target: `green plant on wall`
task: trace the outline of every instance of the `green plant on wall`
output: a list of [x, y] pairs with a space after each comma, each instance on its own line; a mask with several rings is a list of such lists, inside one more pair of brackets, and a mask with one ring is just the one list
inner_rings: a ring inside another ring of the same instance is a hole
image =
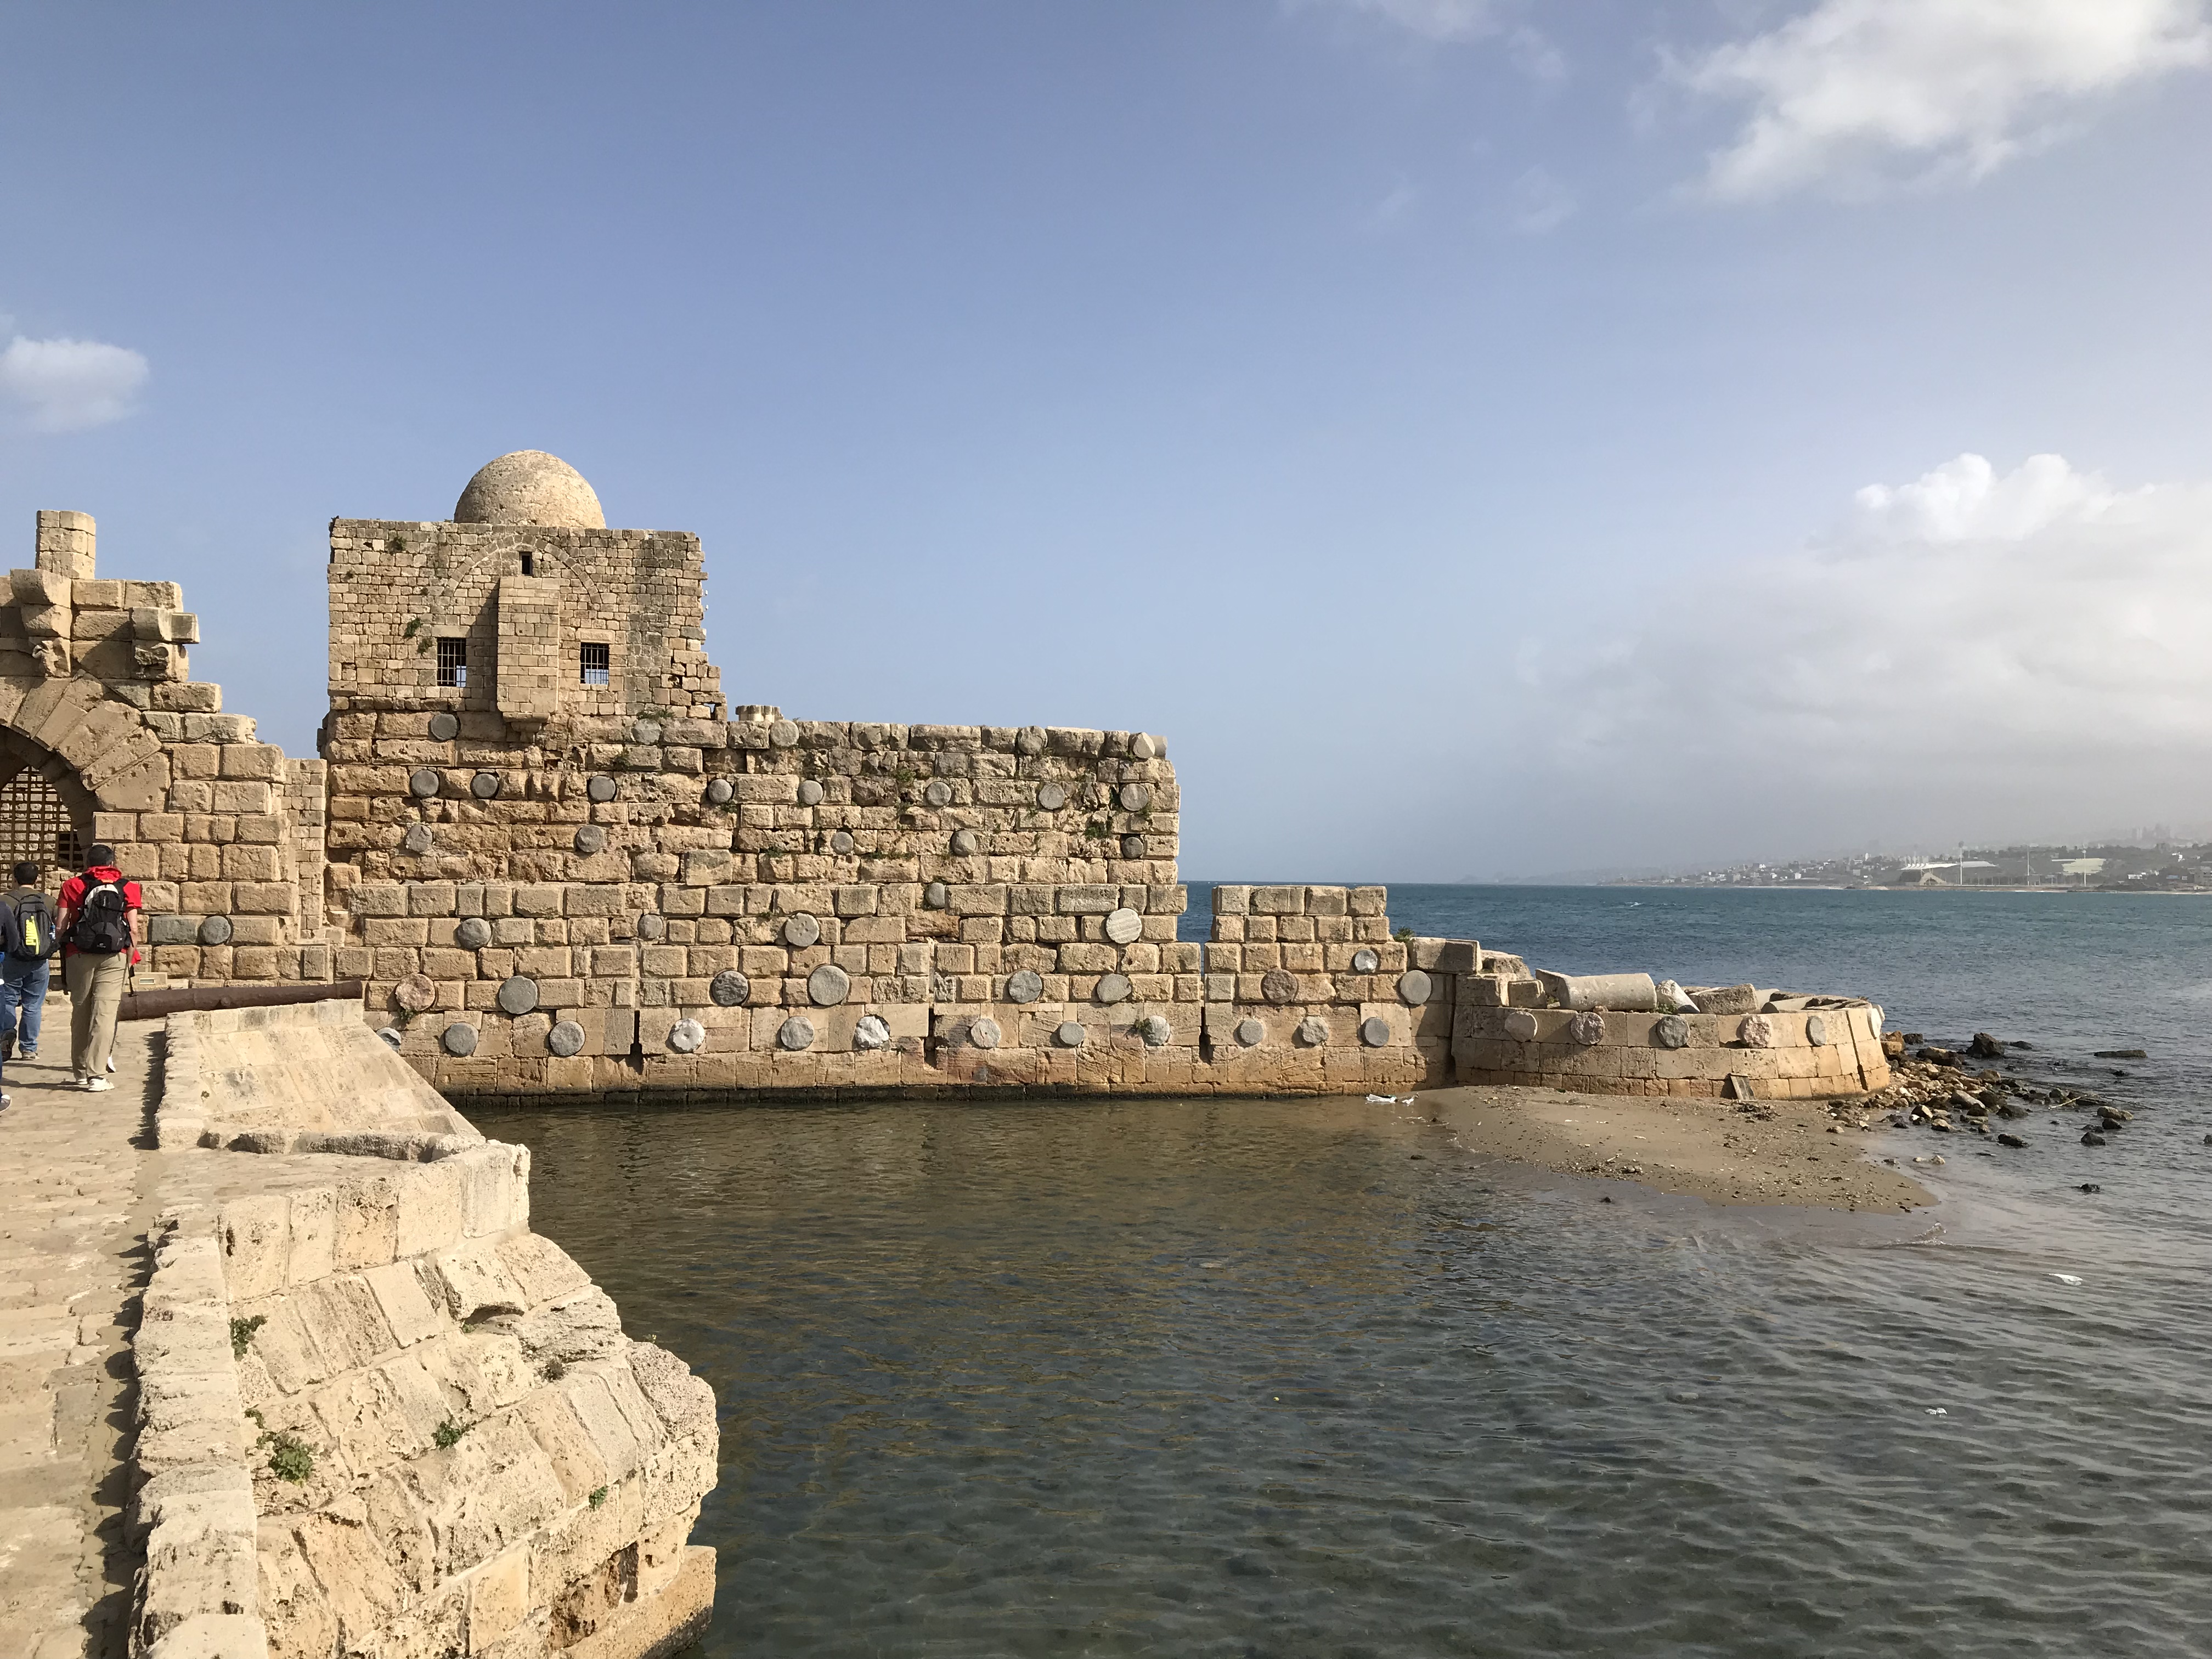
[[255, 1332], [266, 1323], [266, 1316], [255, 1316], [249, 1318], [231, 1318], [230, 1322], [230, 1336], [234, 1358], [244, 1358]]

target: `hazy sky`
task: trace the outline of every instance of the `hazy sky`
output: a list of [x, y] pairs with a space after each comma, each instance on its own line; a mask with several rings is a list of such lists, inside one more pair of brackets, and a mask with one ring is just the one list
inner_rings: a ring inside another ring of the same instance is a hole
[[311, 752], [325, 679], [325, 524], [333, 515], [442, 519], [477, 465], [521, 447], [559, 453], [594, 483], [613, 525], [696, 530], [709, 561], [708, 638], [729, 697], [805, 718], [1073, 724], [1165, 732], [1186, 787], [1184, 871], [1199, 877], [1447, 879], [2212, 820], [2212, 3], [2196, 0], [1241, 0], [598, 6], [0, 7], [0, 527], [27, 564], [35, 507], [97, 514], [104, 574], [180, 579], [204, 627], [193, 667], [293, 752]]

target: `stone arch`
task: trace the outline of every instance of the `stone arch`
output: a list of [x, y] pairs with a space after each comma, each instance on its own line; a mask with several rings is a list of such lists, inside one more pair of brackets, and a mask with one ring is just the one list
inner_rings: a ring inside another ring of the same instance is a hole
[[111, 695], [106, 684], [88, 675], [34, 682], [0, 682], [0, 750], [35, 767], [63, 795], [75, 817], [105, 811], [157, 811], [164, 805], [170, 775], [161, 739], [137, 707]]

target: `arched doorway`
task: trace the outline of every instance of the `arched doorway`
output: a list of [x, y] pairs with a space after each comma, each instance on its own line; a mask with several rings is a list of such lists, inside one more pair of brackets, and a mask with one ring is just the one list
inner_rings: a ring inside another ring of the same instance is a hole
[[0, 884], [9, 880], [13, 865], [26, 860], [41, 866], [41, 884], [51, 886], [52, 872], [73, 872], [83, 867], [84, 845], [59, 790], [35, 769], [27, 766], [0, 787]]

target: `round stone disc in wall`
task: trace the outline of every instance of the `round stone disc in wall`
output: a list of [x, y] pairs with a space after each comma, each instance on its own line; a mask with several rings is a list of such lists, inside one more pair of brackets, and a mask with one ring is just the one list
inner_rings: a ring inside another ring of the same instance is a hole
[[586, 856], [595, 854], [605, 849], [607, 839], [605, 829], [598, 824], [586, 824], [577, 828], [573, 842], [577, 852]]
[[1828, 1037], [1826, 1021], [1820, 1014], [1808, 1015], [1805, 1024], [1805, 1032], [1807, 1042], [1813, 1046], [1820, 1046], [1827, 1042]]
[[949, 843], [952, 855], [963, 857], [975, 855], [981, 851], [981, 838], [974, 830], [963, 828], [954, 832]]
[[1777, 1035], [1774, 1023], [1771, 1018], [1763, 1014], [1752, 1014], [1743, 1018], [1739, 1026], [1739, 1038], [1752, 1048], [1770, 1048], [1775, 1046]]
[[800, 1051], [811, 1047], [815, 1039], [816, 1030], [811, 1020], [804, 1016], [793, 1016], [786, 1019], [778, 1029], [777, 1040], [780, 1048], [788, 1051]]
[[1155, 739], [1145, 733], [1138, 733], [1132, 738], [1131, 752], [1133, 758], [1139, 761], [1147, 761], [1155, 757], [1159, 751]]
[[377, 1036], [395, 1050], [401, 1048], [404, 1041], [402, 1033], [395, 1027], [387, 1026], [378, 1029]]
[[1567, 1034], [1573, 1042], [1587, 1046], [1595, 1046], [1603, 1041], [1607, 1030], [1603, 1014], [1592, 1009], [1576, 1013], [1567, 1024]]
[[[769, 742], [775, 748], [789, 748], [796, 746], [799, 739], [799, 732], [797, 725], [789, 720], [780, 718], [771, 723], [769, 729]], [[811, 1042], [811, 1028], [810, 1024], [808, 1041]]]
[[1273, 969], [1262, 975], [1261, 989], [1263, 998], [1272, 1005], [1281, 1006], [1297, 1000], [1299, 992], [1298, 981], [1296, 975], [1282, 969]]
[[1147, 1017], [1135, 1023], [1133, 1029], [1146, 1047], [1156, 1048], [1164, 1046], [1172, 1037], [1172, 1027], [1164, 1018], [1155, 1015]]
[[726, 805], [734, 796], [734, 786], [728, 778], [717, 777], [709, 781], [706, 787], [705, 796], [708, 804], [718, 806]]
[[1313, 1048], [1323, 1046], [1328, 1042], [1329, 1033], [1326, 1022], [1316, 1016], [1310, 1016], [1301, 1020], [1294, 1030], [1294, 1040], [1301, 1046]]
[[930, 806], [940, 808], [949, 805], [952, 799], [952, 790], [951, 785], [943, 779], [931, 781], [927, 787], [924, 793], [926, 801]]
[[1654, 1043], [1663, 1048], [1680, 1049], [1687, 1044], [1689, 1035], [1689, 1028], [1685, 1019], [1678, 1015], [1668, 1015], [1655, 1022], [1652, 1033]]
[[635, 926], [638, 938], [650, 941], [661, 939], [665, 935], [665, 921], [658, 913], [643, 913], [638, 918]]
[[786, 921], [781, 933], [788, 947], [802, 949], [810, 947], [819, 942], [823, 933], [818, 920], [810, 913], [800, 912], [793, 914]]
[[1006, 981], [1006, 994], [1008, 1000], [1018, 1005], [1026, 1005], [1038, 1000], [1043, 993], [1043, 981], [1040, 974], [1030, 969], [1021, 969], [1010, 975]]
[[830, 841], [830, 847], [833, 854], [842, 856], [852, 854], [855, 851], [856, 843], [853, 836], [847, 831], [841, 829], [833, 833]]
[[1425, 1006], [1433, 994], [1433, 985], [1431, 977], [1426, 972], [1416, 969], [1408, 970], [1399, 978], [1396, 990], [1401, 1000], [1409, 1006]]
[[825, 963], [815, 969], [808, 978], [808, 992], [810, 1000], [815, 1006], [827, 1007], [842, 1005], [850, 994], [851, 985], [850, 977], [845, 969], [833, 963]]
[[940, 909], [946, 908], [950, 903], [949, 890], [945, 884], [940, 881], [932, 881], [926, 885], [923, 894], [923, 902], [926, 908]]
[[1364, 949], [1354, 953], [1351, 964], [1353, 972], [1362, 975], [1371, 975], [1379, 970], [1380, 962], [1378, 954], [1373, 951]]
[[495, 799], [501, 792], [501, 778], [500, 773], [487, 770], [476, 773], [470, 782], [471, 793], [479, 799]]
[[1540, 1030], [1540, 1022], [1533, 1012], [1525, 1009], [1515, 1009], [1508, 1012], [1504, 1017], [1502, 1026], [1505, 1036], [1512, 1040], [1526, 1042], [1534, 1040]]
[[1119, 804], [1124, 811], [1134, 813], [1145, 811], [1151, 805], [1152, 794], [1149, 786], [1141, 782], [1130, 782], [1121, 786], [1118, 793]]
[[617, 781], [611, 775], [597, 775], [589, 779], [586, 787], [586, 795], [593, 803], [606, 804], [615, 799], [618, 792]]
[[749, 1000], [750, 988], [749, 978], [741, 972], [732, 969], [721, 971], [714, 976], [709, 984], [709, 998], [717, 1006], [732, 1007], [744, 1005]]
[[1110, 912], [1104, 920], [1103, 929], [1107, 939], [1118, 945], [1127, 945], [1134, 942], [1141, 936], [1143, 925], [1141, 915], [1133, 908], [1121, 908]]
[[796, 797], [799, 805], [808, 807], [817, 805], [823, 800], [825, 793], [823, 785], [817, 780], [808, 778], [801, 781], [797, 787]]
[[1115, 1004], [1125, 1000], [1130, 995], [1133, 988], [1128, 977], [1118, 973], [1109, 973], [1098, 979], [1095, 993], [1097, 1000], [1103, 1004]]
[[1878, 1006], [1869, 1006], [1868, 1012], [1869, 1018], [1872, 1035], [1878, 1038], [1881, 1033], [1884, 1018], [1883, 1011]]
[[502, 981], [496, 994], [496, 1000], [501, 1011], [511, 1016], [520, 1016], [529, 1012], [537, 1006], [539, 994], [538, 987], [533, 979], [522, 975], [513, 975]]
[[441, 1042], [447, 1054], [464, 1058], [473, 1054], [477, 1045], [477, 1032], [473, 1025], [458, 1021], [448, 1024], [441, 1033]]
[[1003, 1032], [998, 1022], [988, 1016], [978, 1016], [970, 1022], [968, 1030], [968, 1041], [973, 1046], [980, 1048], [991, 1049], [997, 1048], [1003, 1039]]
[[417, 1013], [426, 1012], [434, 1005], [437, 994], [435, 986], [426, 975], [416, 974], [402, 978], [393, 988], [392, 999], [402, 1010]]
[[1055, 1042], [1062, 1048], [1075, 1048], [1082, 1047], [1085, 1039], [1085, 1030], [1080, 1022], [1071, 1020], [1063, 1022], [1055, 1028], [1054, 1035]]
[[409, 825], [403, 836], [402, 848], [405, 853], [416, 855], [425, 854], [431, 851], [434, 844], [433, 832], [427, 824], [418, 823]]
[[1359, 1029], [1362, 1042], [1367, 1046], [1374, 1048], [1387, 1046], [1391, 1039], [1391, 1030], [1389, 1021], [1378, 1015], [1363, 1021]]
[[433, 740], [443, 742], [451, 740], [457, 736], [459, 728], [458, 717], [450, 712], [440, 712], [433, 715], [428, 723], [428, 735]]
[[671, 1028], [667, 1040], [670, 1048], [678, 1053], [688, 1054], [696, 1052], [703, 1044], [706, 1034], [704, 1026], [696, 1019], [687, 1018], [679, 1020]]
[[490, 944], [492, 934], [489, 923], [483, 918], [471, 917], [461, 920], [456, 926], [455, 941], [459, 949], [479, 950]]
[[1141, 835], [1131, 834], [1121, 838], [1121, 849], [1122, 859], [1129, 860], [1139, 860], [1148, 857], [1146, 839]]
[[205, 945], [221, 945], [229, 942], [234, 930], [230, 920], [227, 916], [216, 915], [204, 919], [198, 930], [200, 943]]
[[417, 799], [428, 799], [436, 796], [442, 787], [443, 775], [434, 769], [422, 768], [410, 772], [409, 781], [410, 793]]
[[1014, 743], [1018, 752], [1026, 756], [1035, 756], [1042, 752], [1046, 745], [1046, 734], [1042, 727], [1028, 726], [1018, 731]]
[[1057, 783], [1046, 783], [1038, 788], [1036, 799], [1036, 805], [1045, 811], [1057, 811], [1066, 805], [1067, 793], [1064, 787]]
[[546, 1038], [549, 1051], [556, 1057], [566, 1058], [572, 1057], [580, 1052], [585, 1042], [585, 1034], [581, 1026], [573, 1020], [563, 1020], [553, 1024]]
[[890, 1035], [887, 1023], [879, 1016], [870, 1014], [863, 1017], [856, 1023], [852, 1038], [855, 1048], [866, 1051], [879, 1050], [889, 1045]]
[[1266, 1030], [1263, 1022], [1255, 1018], [1247, 1018], [1237, 1023], [1233, 1034], [1237, 1042], [1245, 1048], [1255, 1047], [1264, 1040]]

